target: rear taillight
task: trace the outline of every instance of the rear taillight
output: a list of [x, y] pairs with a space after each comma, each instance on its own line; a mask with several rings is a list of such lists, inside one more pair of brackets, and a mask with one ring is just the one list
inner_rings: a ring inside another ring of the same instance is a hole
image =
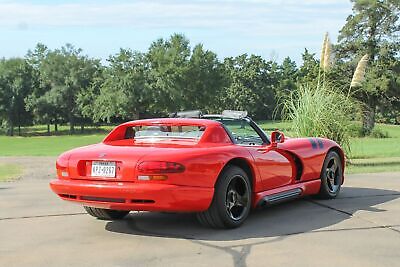
[[58, 167], [57, 165], [57, 174], [58, 178], [63, 179], [63, 178], [67, 178], [69, 175], [67, 168], [62, 167]]
[[182, 164], [174, 162], [156, 161], [145, 161], [147, 162], [143, 162], [138, 165], [138, 170], [140, 173], [144, 173], [148, 174], [149, 173], [153, 174], [154, 173], [158, 174], [171, 173], [178, 173], [182, 172], [186, 169], [185, 168]]
[[56, 166], [57, 174], [58, 178], [63, 179], [69, 177], [69, 174], [67, 166], [68, 166], [69, 155], [67, 153], [63, 153], [65, 154], [60, 155], [56, 161]]

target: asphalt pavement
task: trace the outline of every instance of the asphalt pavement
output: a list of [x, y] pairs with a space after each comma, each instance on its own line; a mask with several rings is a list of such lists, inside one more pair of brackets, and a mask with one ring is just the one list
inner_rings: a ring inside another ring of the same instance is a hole
[[310, 198], [293, 201], [263, 209], [254, 211], [242, 227], [231, 230], [216, 230], [203, 227], [197, 222], [194, 214], [179, 214], [132, 212], [124, 221], [101, 221], [87, 215], [81, 206], [60, 200], [50, 190], [48, 184], [49, 179], [23, 179], [13, 182], [0, 183], [0, 266], [58, 266], [207, 266], [375, 266], [400, 266], [400, 173], [348, 175], [339, 198], [332, 200], [317, 200]]

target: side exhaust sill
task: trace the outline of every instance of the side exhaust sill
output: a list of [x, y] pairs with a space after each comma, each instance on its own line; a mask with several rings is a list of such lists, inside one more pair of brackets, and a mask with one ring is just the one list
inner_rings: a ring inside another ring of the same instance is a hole
[[279, 193], [268, 195], [261, 199], [257, 204], [258, 207], [262, 207], [272, 205], [300, 197], [302, 193], [302, 189], [300, 188], [295, 188], [290, 190]]

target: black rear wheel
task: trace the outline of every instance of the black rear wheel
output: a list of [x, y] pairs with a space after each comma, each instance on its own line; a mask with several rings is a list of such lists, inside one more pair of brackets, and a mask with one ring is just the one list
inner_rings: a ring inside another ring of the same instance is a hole
[[320, 198], [329, 199], [335, 198], [339, 194], [343, 180], [343, 167], [341, 159], [339, 155], [334, 151], [330, 151], [327, 155], [325, 160], [323, 166], [321, 174], [321, 185], [320, 190], [318, 195]]
[[241, 168], [234, 166], [228, 166], [220, 176], [216, 184], [213, 200], [208, 210], [197, 214], [198, 219], [200, 223], [206, 226], [216, 228], [234, 228], [240, 226], [248, 216], [251, 208], [251, 197], [252, 193], [251, 186], [248, 176]]
[[88, 214], [99, 219], [104, 220], [114, 220], [123, 219], [125, 216], [129, 214], [129, 211], [117, 210], [106, 209], [84, 206], [84, 208]]

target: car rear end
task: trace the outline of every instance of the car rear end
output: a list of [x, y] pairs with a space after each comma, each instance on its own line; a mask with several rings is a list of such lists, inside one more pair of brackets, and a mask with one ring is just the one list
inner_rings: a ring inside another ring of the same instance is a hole
[[[72, 150], [61, 155], [58, 159], [56, 165], [58, 179], [51, 181], [50, 185], [52, 190], [62, 199], [83, 204], [91, 207], [121, 210], [168, 211], [202, 211], [207, 209], [211, 202], [214, 191], [212, 180], [217, 176], [218, 168], [222, 168], [221, 163], [204, 164], [204, 152], [208, 149], [199, 145], [200, 138], [207, 136], [206, 131], [207, 126], [195, 124], [196, 129], [202, 129], [202, 133], [185, 132], [186, 138], [166, 138], [159, 136], [166, 133], [151, 133], [153, 140], [146, 139], [145, 131], [136, 131], [136, 138], [132, 138], [127, 132], [130, 127], [136, 127], [136, 124], [127, 124], [118, 127], [108, 135], [102, 143]], [[164, 126], [169, 124], [144, 123], [149, 125]], [[177, 125], [178, 129], [185, 125]], [[210, 178], [203, 171], [206, 170]], [[145, 127], [146, 132], [150, 127]]]

